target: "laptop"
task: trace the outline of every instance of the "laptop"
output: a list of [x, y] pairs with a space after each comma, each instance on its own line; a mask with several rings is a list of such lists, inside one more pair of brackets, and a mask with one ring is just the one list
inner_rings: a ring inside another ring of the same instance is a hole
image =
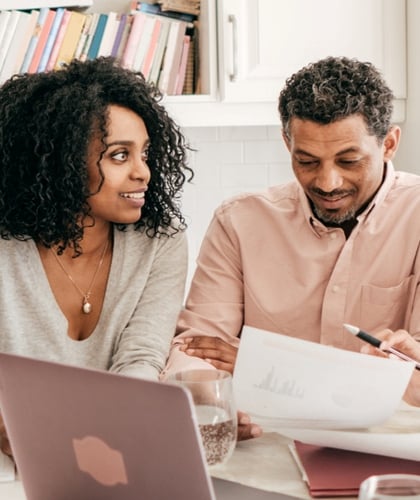
[[293, 497], [252, 488], [220, 479], [211, 479], [208, 472], [190, 395], [180, 386], [133, 378], [107, 372], [59, 364], [15, 355], [0, 353], [0, 407], [7, 428], [19, 474], [28, 500], [237, 500], [287, 500]]

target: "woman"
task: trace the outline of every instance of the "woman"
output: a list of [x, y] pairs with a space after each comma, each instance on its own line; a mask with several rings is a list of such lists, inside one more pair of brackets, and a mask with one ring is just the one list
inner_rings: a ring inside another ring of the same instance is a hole
[[110, 57], [84, 62], [75, 61], [57, 72], [19, 75], [8, 80], [0, 89], [0, 351], [148, 378], [157, 380], [166, 360], [183, 296], [187, 262], [185, 222], [178, 205], [184, 181], [192, 179], [192, 171], [186, 164], [187, 147], [183, 135], [159, 103], [160, 94], [140, 76], [120, 67]]

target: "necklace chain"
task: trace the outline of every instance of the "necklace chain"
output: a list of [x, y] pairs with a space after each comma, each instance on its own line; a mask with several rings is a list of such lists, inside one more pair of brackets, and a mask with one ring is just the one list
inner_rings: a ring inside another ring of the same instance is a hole
[[83, 298], [82, 309], [82, 313], [89, 314], [92, 310], [92, 305], [89, 301], [92, 291], [93, 286], [98, 273], [103, 263], [108, 245], [109, 241], [108, 238], [102, 251], [100, 259], [93, 276], [87, 291], [85, 292], [80, 288], [73, 278], [68, 272], [59, 258], [52, 248], [49, 249], [54, 256], [59, 265], [68, 278]]

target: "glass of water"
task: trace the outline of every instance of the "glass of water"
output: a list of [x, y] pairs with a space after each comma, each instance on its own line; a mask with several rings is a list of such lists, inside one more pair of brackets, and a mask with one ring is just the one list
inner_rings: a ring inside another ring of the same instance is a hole
[[420, 500], [420, 475], [402, 474], [386, 474], [384, 475], [370, 476], [361, 483], [358, 499], [363, 500]]
[[235, 447], [237, 438], [237, 416], [233, 398], [232, 376], [229, 372], [213, 369], [193, 369], [175, 373], [170, 380], [181, 385], [190, 391], [194, 405], [198, 424], [202, 439], [207, 463], [210, 467], [223, 464], [229, 459]]

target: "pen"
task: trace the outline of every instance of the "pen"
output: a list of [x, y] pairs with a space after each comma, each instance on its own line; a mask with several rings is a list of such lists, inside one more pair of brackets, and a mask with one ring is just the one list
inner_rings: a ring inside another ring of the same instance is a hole
[[[349, 324], [343, 324], [344, 328], [349, 332], [362, 340], [379, 349], [382, 341], [373, 336], [357, 327]], [[386, 349], [382, 349], [384, 352], [392, 354], [399, 358], [403, 360], [408, 361], [415, 363], [415, 368], [420, 371], [420, 363], [412, 358], [391, 346]]]

